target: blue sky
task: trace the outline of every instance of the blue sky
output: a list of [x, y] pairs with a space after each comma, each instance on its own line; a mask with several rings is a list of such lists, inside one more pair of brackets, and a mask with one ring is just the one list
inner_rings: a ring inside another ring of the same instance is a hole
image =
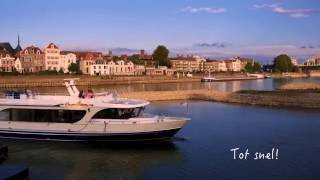
[[151, 52], [158, 44], [163, 44], [170, 48], [172, 54], [180, 53], [191, 54], [200, 54], [211, 57], [231, 57], [237, 55], [260, 57], [266, 59], [280, 53], [286, 53], [301, 58], [320, 53], [320, 0], [201, 0], [74, 0], [30, 0], [26, 1], [12, 0], [1, 0], [1, 6], [0, 17], [2, 18], [1, 25], [0, 41], [9, 41], [15, 45], [17, 33], [20, 33], [23, 46], [35, 45], [43, 47], [50, 42], [54, 42], [64, 49], [88, 49], [105, 51], [112, 48], [145, 49]]

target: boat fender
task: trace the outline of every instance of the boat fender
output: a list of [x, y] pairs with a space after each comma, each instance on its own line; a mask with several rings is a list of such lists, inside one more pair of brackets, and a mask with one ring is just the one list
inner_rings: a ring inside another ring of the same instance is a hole
[[88, 112], [90, 112], [90, 108], [88, 108]]

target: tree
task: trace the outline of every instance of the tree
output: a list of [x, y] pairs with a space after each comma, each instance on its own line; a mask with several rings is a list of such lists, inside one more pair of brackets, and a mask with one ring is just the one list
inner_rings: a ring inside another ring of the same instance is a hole
[[129, 60], [135, 64], [144, 64], [144, 61], [139, 58], [141, 57], [137, 54], [135, 54], [133, 55], [128, 57]]
[[245, 67], [245, 71], [250, 73], [259, 72], [261, 71], [261, 65], [259, 63], [255, 62], [253, 63], [247, 63]]
[[291, 61], [291, 58], [287, 55], [283, 54], [278, 56], [274, 59], [274, 68], [276, 72], [292, 72], [293, 70], [293, 65]]
[[165, 46], [161, 45], [159, 45], [154, 51], [152, 57], [153, 55], [153, 60], [157, 61], [158, 63], [158, 65], [163, 66], [171, 67], [171, 64], [168, 57], [169, 53], [169, 51]]
[[63, 68], [60, 68], [58, 72], [60, 74], [64, 74]]
[[75, 63], [71, 63], [68, 68], [69, 72], [77, 74], [81, 74], [80, 68], [79, 64]]
[[255, 62], [253, 66], [253, 71], [256, 72], [260, 72], [261, 70], [261, 65], [259, 63]]

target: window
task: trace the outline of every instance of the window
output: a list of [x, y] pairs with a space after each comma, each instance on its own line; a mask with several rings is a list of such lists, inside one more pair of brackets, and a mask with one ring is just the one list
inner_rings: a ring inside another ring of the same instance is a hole
[[109, 108], [111, 109], [105, 109], [100, 111], [93, 116], [93, 119], [127, 119], [137, 117], [139, 117], [144, 108], [142, 107], [138, 108], [122, 109]]
[[85, 116], [86, 112], [87, 111], [81, 110], [60, 110], [52, 109], [54, 110], [40, 109], [21, 109], [9, 108], [11, 109], [6, 109], [2, 111], [0, 111], [0, 121], [14, 121], [35, 122], [42, 122], [63, 123], [74, 123], [80, 120]]

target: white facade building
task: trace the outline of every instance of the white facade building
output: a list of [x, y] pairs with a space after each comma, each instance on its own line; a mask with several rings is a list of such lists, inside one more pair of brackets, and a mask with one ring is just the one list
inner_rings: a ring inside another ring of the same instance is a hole
[[112, 61], [107, 62], [109, 63], [95, 64], [89, 65], [89, 74], [92, 75], [134, 75], [134, 64], [130, 61], [126, 63], [125, 61], [121, 60], [116, 62]]
[[1, 55], [0, 53], [0, 71], [5, 72], [13, 72], [14, 70], [14, 61], [16, 59], [8, 54]]
[[76, 63], [76, 55], [72, 53], [68, 52], [64, 52], [59, 49], [59, 47], [52, 43], [50, 43], [44, 51], [45, 53], [45, 69], [47, 70], [51, 70], [60, 71], [60, 69], [65, 73], [69, 72], [68, 71], [68, 68], [71, 63]]
[[316, 56], [314, 56], [309, 58], [305, 61], [303, 65], [306, 66], [320, 66], [320, 55]]
[[294, 66], [298, 66], [298, 60], [296, 58], [292, 57], [291, 56], [291, 61], [293, 65]]
[[67, 52], [63, 52], [62, 50], [61, 54], [60, 59], [61, 57], [60, 64], [60, 68], [63, 68], [61, 69], [65, 72], [63, 73], [67, 73], [69, 72], [68, 67], [69, 69], [70, 64], [75, 63], [76, 63], [76, 55], [73, 53]]
[[236, 58], [237, 59], [233, 59], [225, 61], [226, 62], [226, 66], [228, 71], [236, 72], [240, 72], [241, 70], [241, 62], [240, 60]]
[[51, 43], [50, 43], [44, 51], [45, 53], [45, 69], [48, 70], [54, 70], [59, 71], [60, 69], [60, 50], [55, 44]]
[[18, 57], [15, 61], [14, 66], [17, 72], [22, 73], [23, 70], [21, 62], [19, 58]]
[[226, 65], [225, 61], [219, 61], [218, 66], [218, 72], [226, 72], [228, 70]]

